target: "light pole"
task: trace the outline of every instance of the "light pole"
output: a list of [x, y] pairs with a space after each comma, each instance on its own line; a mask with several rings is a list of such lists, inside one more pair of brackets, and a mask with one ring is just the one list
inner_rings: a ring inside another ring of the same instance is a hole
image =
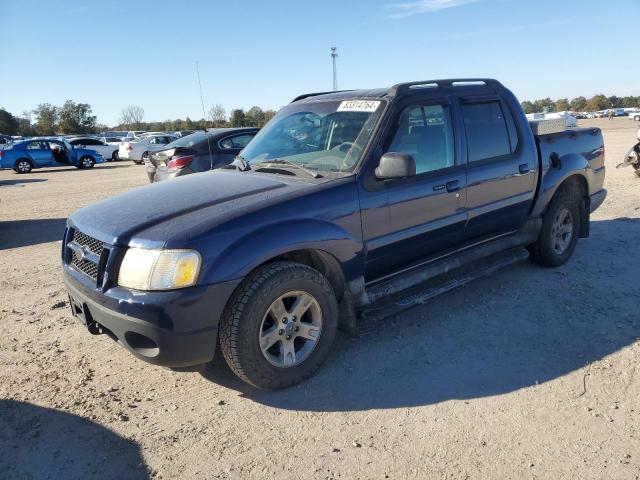
[[338, 90], [337, 76], [336, 63], [336, 59], [338, 56], [337, 51], [337, 47], [331, 47], [331, 53], [333, 68], [333, 90], [336, 91]]

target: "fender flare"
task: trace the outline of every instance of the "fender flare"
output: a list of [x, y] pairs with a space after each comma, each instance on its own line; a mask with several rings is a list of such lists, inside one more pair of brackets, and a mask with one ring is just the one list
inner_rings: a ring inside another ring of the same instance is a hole
[[531, 213], [532, 216], [542, 216], [545, 212], [551, 200], [563, 183], [569, 178], [573, 176], [579, 176], [585, 181], [587, 197], [590, 193], [589, 188], [593, 171], [588, 161], [580, 154], [571, 153], [558, 158], [558, 166], [551, 166], [547, 172], [542, 177], [537, 198]]
[[333, 256], [341, 266], [347, 279], [346, 270], [350, 270], [349, 265], [362, 261], [362, 243], [350, 236], [348, 232], [338, 225], [321, 220], [305, 219], [280, 221], [250, 232], [228, 245], [226, 249], [215, 256], [208, 265], [204, 262], [201, 282], [206, 284], [237, 281], [242, 279], [258, 266], [283, 255], [301, 250], [311, 250], [320, 251]]

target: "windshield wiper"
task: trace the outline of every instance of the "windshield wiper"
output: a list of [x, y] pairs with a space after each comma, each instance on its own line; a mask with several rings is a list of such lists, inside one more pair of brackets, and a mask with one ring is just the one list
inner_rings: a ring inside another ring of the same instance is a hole
[[300, 164], [286, 160], [282, 159], [274, 159], [272, 160], [268, 160], [259, 164], [278, 164], [285, 165], [297, 168], [301, 170], [306, 173], [313, 178], [323, 178], [319, 173], [307, 168]]

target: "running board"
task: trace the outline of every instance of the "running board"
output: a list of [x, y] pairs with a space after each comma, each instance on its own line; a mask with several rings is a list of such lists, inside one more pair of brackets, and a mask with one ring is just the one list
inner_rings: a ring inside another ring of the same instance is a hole
[[399, 292], [395, 295], [380, 297], [378, 301], [366, 306], [361, 312], [361, 317], [364, 322], [359, 323], [358, 333], [361, 334], [372, 328], [376, 322], [423, 303], [434, 297], [467, 284], [472, 281], [489, 275], [508, 266], [528, 258], [530, 253], [523, 247], [518, 247], [505, 250], [445, 272], [407, 290]]

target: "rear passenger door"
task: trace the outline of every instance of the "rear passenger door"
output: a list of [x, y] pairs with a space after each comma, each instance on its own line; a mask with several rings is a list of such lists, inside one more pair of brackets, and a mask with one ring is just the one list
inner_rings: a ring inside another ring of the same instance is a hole
[[[369, 281], [403, 269], [454, 249], [462, 242], [466, 217], [465, 206], [466, 175], [464, 166], [457, 155], [452, 111], [448, 99], [441, 100], [409, 101], [400, 111], [393, 121], [393, 125], [381, 151], [411, 154], [416, 164], [416, 175], [409, 178], [379, 181], [375, 190], [361, 192], [361, 203], [365, 205], [381, 205], [375, 208], [365, 207], [363, 214], [363, 231], [367, 247], [366, 276]], [[388, 224], [381, 223], [383, 209], [387, 209]]]
[[517, 128], [508, 105], [497, 96], [461, 97], [459, 104], [461, 122], [464, 129], [467, 163], [467, 223], [464, 234], [465, 240], [480, 240], [512, 232], [522, 226], [531, 207], [535, 186], [537, 163], [537, 156], [527, 149], [521, 148], [521, 135]]
[[26, 152], [33, 162], [34, 166], [47, 166], [55, 164], [53, 154], [48, 145], [46, 141], [31, 141], [26, 147]]

